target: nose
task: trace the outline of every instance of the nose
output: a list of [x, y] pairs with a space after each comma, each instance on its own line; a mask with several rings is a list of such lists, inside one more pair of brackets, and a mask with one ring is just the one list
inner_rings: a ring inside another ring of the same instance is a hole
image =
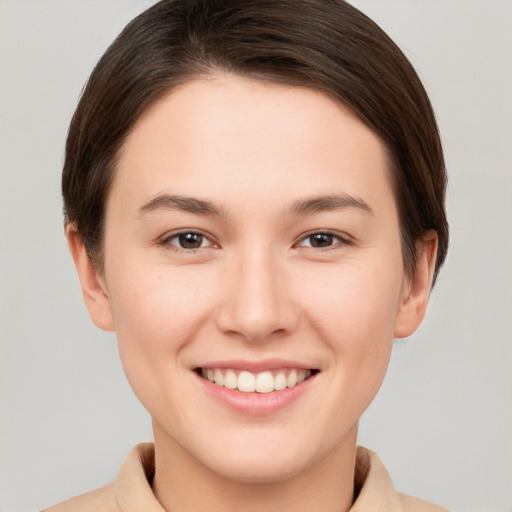
[[244, 254], [236, 255], [227, 270], [228, 276], [224, 275], [223, 286], [226, 291], [217, 312], [217, 320], [219, 328], [226, 333], [240, 337], [252, 342], [262, 342], [293, 332], [298, 324], [299, 316], [297, 308], [290, 296], [289, 289], [289, 280], [283, 267], [278, 258], [272, 255], [272, 251], [261, 247], [257, 248], [253, 247], [246, 250]]

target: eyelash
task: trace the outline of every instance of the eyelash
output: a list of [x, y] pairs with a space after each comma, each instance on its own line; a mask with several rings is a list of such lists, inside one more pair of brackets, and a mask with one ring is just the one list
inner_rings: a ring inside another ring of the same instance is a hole
[[[197, 230], [183, 230], [171, 234], [160, 241], [159, 245], [168, 247], [173, 245], [172, 249], [176, 251], [188, 253], [194, 253], [199, 250], [210, 247], [217, 248], [219, 247], [209, 236], [202, 232]], [[298, 242], [293, 244], [293, 248], [302, 247], [324, 251], [336, 248], [341, 245], [351, 245], [352, 241], [347, 237], [345, 237], [336, 232], [328, 230], [318, 230], [302, 235]], [[194, 235], [202, 238], [200, 247], [183, 247], [179, 245], [179, 237], [189, 235]], [[311, 244], [311, 239], [317, 235], [321, 235], [331, 237], [331, 242], [336, 239], [336, 242], [323, 247], [320, 246], [316, 247]], [[304, 246], [303, 243], [308, 239], [310, 240], [310, 244]], [[209, 245], [203, 246], [202, 244], [206, 241]], [[178, 243], [173, 243], [173, 240], [177, 240]]]
[[[352, 240], [345, 236], [342, 236], [340, 233], [328, 230], [318, 230], [311, 232], [304, 235], [294, 244], [294, 247], [305, 247], [309, 249], [314, 249], [324, 251], [337, 248], [341, 245], [352, 245]], [[326, 235], [333, 238], [337, 240], [336, 242], [324, 247], [315, 247], [311, 245], [301, 245], [301, 243], [308, 239], [310, 239], [316, 235]]]
[[[197, 230], [184, 230], [177, 232], [173, 233], [158, 242], [158, 245], [167, 247], [172, 246], [172, 250], [189, 253], [193, 253], [197, 251], [209, 247], [213, 247], [215, 248], [219, 246], [213, 242], [209, 236], [202, 232]], [[195, 247], [182, 247], [176, 243], [171, 242], [175, 240], [179, 241], [179, 237], [186, 235], [195, 235], [202, 238], [202, 242], [205, 241], [210, 245], [205, 246]]]

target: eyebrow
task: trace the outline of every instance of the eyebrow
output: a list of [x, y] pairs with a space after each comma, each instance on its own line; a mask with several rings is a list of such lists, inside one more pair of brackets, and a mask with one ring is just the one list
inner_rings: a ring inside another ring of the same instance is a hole
[[[166, 194], [160, 194], [150, 200], [138, 209], [138, 216], [141, 217], [149, 213], [161, 210], [175, 210], [201, 215], [225, 217], [225, 214], [212, 201], [191, 197]], [[287, 213], [293, 215], [305, 215], [309, 214], [348, 208], [357, 208], [373, 215], [374, 211], [367, 202], [360, 198], [349, 194], [333, 194], [300, 199], [293, 202], [289, 208]]]
[[304, 198], [293, 202], [289, 209], [289, 213], [296, 215], [305, 215], [309, 214], [348, 208], [355, 208], [360, 209], [372, 215], [375, 213], [368, 203], [361, 198], [348, 194], [332, 194], [334, 195], [317, 196], [310, 198]]
[[149, 213], [161, 210], [172, 210], [183, 211], [199, 215], [224, 216], [220, 209], [212, 202], [208, 200], [200, 199], [191, 197], [165, 194], [160, 194], [150, 200], [138, 209], [138, 216], [141, 217]]

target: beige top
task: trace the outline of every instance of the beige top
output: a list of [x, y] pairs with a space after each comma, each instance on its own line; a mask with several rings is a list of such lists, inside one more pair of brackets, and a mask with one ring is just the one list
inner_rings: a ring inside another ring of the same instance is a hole
[[[154, 447], [151, 442], [138, 445], [132, 449], [113, 483], [94, 491], [76, 497], [50, 508], [44, 512], [165, 512], [153, 494], [150, 482], [154, 473]], [[376, 454], [359, 446], [357, 453], [355, 483], [358, 496], [349, 512], [447, 512], [445, 509], [410, 496], [397, 493], [384, 466]]]

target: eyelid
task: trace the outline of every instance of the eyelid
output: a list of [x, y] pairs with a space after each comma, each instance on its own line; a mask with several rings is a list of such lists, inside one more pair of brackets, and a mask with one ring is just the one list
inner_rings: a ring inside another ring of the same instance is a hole
[[[322, 251], [338, 248], [341, 245], [352, 245], [353, 241], [351, 237], [345, 233], [328, 229], [317, 229], [305, 233], [301, 235], [293, 245], [293, 247], [300, 247]], [[326, 234], [334, 237], [340, 240], [331, 246], [323, 247], [315, 247], [300, 245], [303, 241], [310, 237], [316, 234]]]
[[[200, 229], [192, 228], [183, 228], [169, 232], [162, 236], [157, 239], [157, 244], [161, 246], [165, 246], [167, 247], [172, 246], [173, 250], [184, 252], [192, 252], [213, 247], [214, 248], [220, 248], [219, 244], [215, 241], [214, 237], [208, 233]], [[180, 235], [190, 233], [200, 235], [209, 241], [209, 245], [205, 247], [193, 248], [188, 249], [180, 247], [179, 245], [171, 243], [171, 241]]]
[[[191, 252], [212, 247], [215, 248], [220, 248], [220, 246], [213, 236], [203, 230], [194, 228], [182, 228], [165, 234], [157, 239], [157, 244], [163, 246], [173, 246], [173, 250], [185, 252]], [[354, 242], [351, 237], [345, 233], [329, 229], [317, 229], [302, 234], [292, 245], [292, 247], [303, 247], [311, 249], [323, 251], [337, 248], [341, 245], [350, 245]], [[209, 242], [209, 246], [189, 249], [180, 247], [176, 244], [172, 244], [171, 241], [180, 235], [190, 233], [201, 235]], [[313, 236], [316, 234], [326, 234], [338, 239], [338, 242], [326, 247], [314, 247], [302, 245], [300, 244], [309, 237]]]

